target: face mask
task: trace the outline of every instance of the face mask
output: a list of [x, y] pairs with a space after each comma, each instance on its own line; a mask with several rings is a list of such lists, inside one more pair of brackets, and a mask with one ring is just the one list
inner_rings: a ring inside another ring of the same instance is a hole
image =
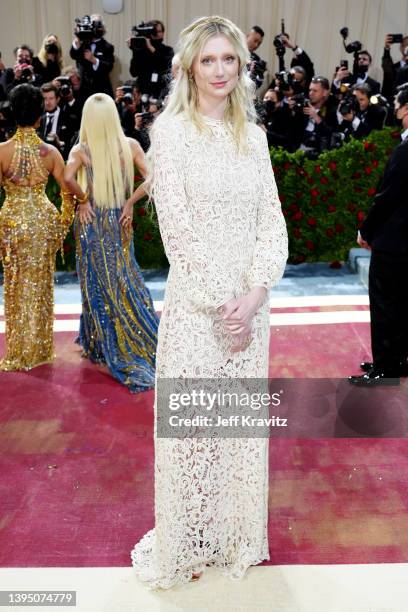
[[264, 101], [263, 104], [265, 111], [269, 114], [274, 112], [276, 108], [276, 104], [275, 102], [271, 100], [266, 100], [268, 101]]

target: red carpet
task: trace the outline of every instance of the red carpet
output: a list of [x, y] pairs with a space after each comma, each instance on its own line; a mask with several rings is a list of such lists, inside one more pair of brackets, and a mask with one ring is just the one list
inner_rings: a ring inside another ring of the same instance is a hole
[[[43, 366], [27, 373], [1, 373], [0, 441], [2, 484], [0, 503], [0, 565], [4, 567], [85, 566], [125, 566], [130, 564], [129, 552], [144, 532], [153, 526], [153, 446], [152, 442], [153, 392], [133, 396], [101, 369], [80, 358], [80, 349], [73, 343], [75, 332], [56, 332], [57, 359], [52, 366]], [[375, 439], [338, 438], [334, 439], [272, 439], [270, 443], [270, 551], [272, 564], [374, 563], [408, 561], [408, 445], [405, 439]], [[356, 370], [355, 365], [369, 354], [369, 326], [365, 322], [324, 325], [297, 325], [272, 328], [271, 353], [271, 377], [343, 377]], [[408, 393], [404, 385], [400, 393]]]

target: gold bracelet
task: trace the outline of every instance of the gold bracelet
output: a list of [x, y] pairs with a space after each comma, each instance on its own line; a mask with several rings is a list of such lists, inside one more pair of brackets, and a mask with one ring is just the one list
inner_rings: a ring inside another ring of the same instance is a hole
[[77, 203], [81, 205], [81, 204], [85, 204], [88, 200], [89, 199], [89, 195], [86, 191], [82, 198], [75, 196], [75, 199]]

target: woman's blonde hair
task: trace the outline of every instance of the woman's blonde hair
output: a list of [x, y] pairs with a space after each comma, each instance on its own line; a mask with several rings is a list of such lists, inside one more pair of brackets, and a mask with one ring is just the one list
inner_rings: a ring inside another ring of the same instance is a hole
[[239, 70], [239, 77], [236, 85], [228, 97], [224, 116], [224, 120], [231, 130], [239, 150], [245, 149], [246, 139], [246, 129], [248, 120], [255, 121], [256, 117], [253, 100], [255, 89], [254, 84], [250, 78], [246, 67], [250, 60], [249, 53], [245, 37], [241, 30], [227, 18], [216, 16], [198, 18], [181, 32], [176, 55], [177, 77], [172, 81], [171, 88], [165, 110], [161, 113], [162, 118], [176, 115], [184, 111], [201, 132], [208, 128], [198, 110], [198, 92], [194, 81], [191, 77], [191, 70], [194, 59], [202, 53], [203, 48], [209, 39], [215, 36], [224, 35], [233, 46], [238, 58]]
[[[132, 151], [128, 140], [123, 133], [115, 103], [111, 97], [102, 93], [98, 93], [89, 97], [84, 105], [79, 135], [79, 143], [87, 146], [91, 158], [93, 178], [92, 184], [94, 201], [97, 206], [107, 208], [118, 208], [122, 206], [133, 190], [134, 182], [134, 167]], [[82, 189], [86, 190], [87, 184], [86, 169], [82, 166], [78, 174], [78, 179]]]
[[55, 43], [58, 49], [56, 60], [58, 63], [61, 71], [63, 67], [62, 54], [62, 48], [59, 39], [56, 35], [51, 33], [47, 35], [44, 39], [40, 50], [38, 53], [38, 57], [45, 68], [47, 65], [47, 54], [44, 46], [48, 43], [50, 38], [53, 37], [55, 38]]

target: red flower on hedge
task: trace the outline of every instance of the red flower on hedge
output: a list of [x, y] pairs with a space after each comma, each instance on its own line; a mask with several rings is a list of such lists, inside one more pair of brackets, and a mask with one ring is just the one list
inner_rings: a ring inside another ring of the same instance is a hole
[[146, 211], [144, 207], [139, 207], [141, 208], [138, 208], [137, 212], [138, 216], [142, 216], [141, 217], [146, 215]]
[[296, 170], [296, 174], [300, 176], [302, 176], [306, 175], [306, 173], [304, 169], [302, 168], [297, 168]]
[[300, 238], [302, 234], [301, 233], [301, 229], [299, 228], [295, 228], [293, 231], [293, 233], [296, 238]]
[[372, 162], [373, 167], [377, 168], [379, 164], [378, 160], [376, 159], [375, 158]]
[[327, 208], [328, 212], [331, 213], [336, 211], [336, 207], [333, 205], [329, 205]]
[[367, 151], [371, 151], [375, 150], [376, 146], [375, 144], [365, 141], [363, 144], [364, 144], [364, 149]]
[[395, 131], [391, 132], [391, 135], [393, 139], [399, 139], [401, 135], [401, 132], [399, 131]]
[[301, 254], [297, 256], [296, 256], [294, 260], [294, 263], [299, 264], [304, 262], [306, 258], [305, 255]]
[[319, 195], [319, 191], [315, 188], [314, 188], [310, 190], [310, 193], [312, 197], [317, 197]]
[[327, 202], [328, 198], [328, 197], [327, 195], [323, 195], [322, 197], [322, 201], [325, 202]]
[[307, 223], [312, 227], [316, 226], [317, 224], [317, 222], [315, 218], [311, 217], [312, 218], [308, 218]]
[[334, 232], [333, 228], [328, 228], [326, 231], [326, 235], [330, 238], [334, 236]]
[[356, 172], [351, 176], [356, 179], [361, 178], [361, 174], [360, 172]]
[[150, 232], [146, 232], [143, 237], [143, 238], [145, 241], [149, 241], [152, 240], [152, 234]]
[[344, 226], [341, 224], [336, 224], [335, 227], [336, 232], [338, 233], [342, 233], [344, 230]]
[[307, 183], [309, 184], [313, 184], [314, 182], [314, 180], [310, 177], [308, 178], [307, 179]]
[[370, 187], [367, 191], [367, 192], [369, 196], [373, 196], [376, 192], [376, 189], [374, 187]]
[[323, 176], [320, 180], [321, 183], [324, 184], [328, 184], [329, 181], [328, 181], [327, 177]]
[[319, 165], [315, 166], [315, 171], [316, 173], [320, 173], [321, 171], [321, 167], [322, 166]]
[[334, 197], [335, 195], [335, 191], [333, 190], [329, 190], [328, 189], [327, 194], [330, 197]]
[[358, 211], [357, 214], [357, 219], [360, 223], [361, 222], [363, 221], [365, 217], [365, 213], [361, 211]]
[[349, 203], [347, 207], [350, 212], [355, 212], [356, 208], [356, 205], [352, 203]]
[[300, 221], [301, 220], [303, 215], [301, 211], [296, 212], [293, 216], [292, 219], [292, 220], [296, 221]]
[[314, 250], [315, 247], [313, 242], [309, 240], [307, 240], [306, 243], [306, 247], [310, 250]]
[[290, 204], [289, 209], [290, 210], [295, 211], [295, 212], [299, 210], [299, 206], [294, 202]]
[[318, 204], [318, 200], [316, 198], [312, 198], [310, 202], [311, 205], [313, 206], [317, 206]]
[[330, 161], [328, 164], [329, 169], [333, 171], [336, 170], [337, 166], [336, 162]]
[[372, 172], [372, 168], [369, 166], [368, 166], [364, 168], [365, 173], [368, 175], [370, 175]]
[[289, 170], [291, 167], [291, 163], [287, 161], [283, 164], [284, 171], [285, 170]]

